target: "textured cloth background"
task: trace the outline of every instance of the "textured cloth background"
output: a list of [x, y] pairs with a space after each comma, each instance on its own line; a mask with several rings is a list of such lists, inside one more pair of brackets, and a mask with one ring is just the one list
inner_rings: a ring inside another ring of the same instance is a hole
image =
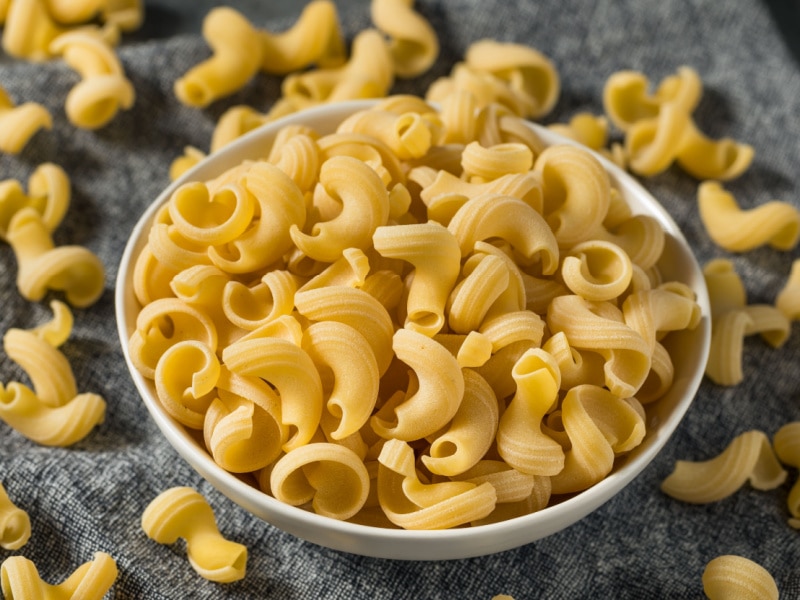
[[[79, 77], [60, 60], [37, 65], [4, 59], [0, 66], [0, 82], [17, 102], [43, 102], [54, 116], [54, 130], [38, 134], [19, 157], [0, 156], [0, 178], [26, 180], [37, 164], [50, 160], [64, 167], [72, 179], [73, 201], [54, 237], [57, 244], [83, 244], [99, 255], [107, 267], [107, 290], [94, 308], [75, 312], [74, 334], [62, 348], [72, 365], [80, 391], [98, 392], [108, 401], [107, 418], [87, 439], [68, 449], [39, 448], [0, 422], [0, 480], [20, 507], [30, 512], [33, 535], [18, 553], [34, 561], [45, 581], [59, 582], [100, 549], [116, 558], [119, 576], [109, 598], [427, 599], [472, 598], [488, 600], [499, 592], [525, 598], [703, 598], [701, 576], [706, 563], [720, 554], [738, 554], [756, 561], [772, 573], [784, 598], [800, 598], [800, 534], [788, 527], [787, 494], [798, 473], [791, 468], [788, 483], [773, 492], [758, 492], [746, 486], [727, 500], [704, 506], [685, 505], [661, 494], [658, 487], [677, 459], [703, 460], [719, 453], [735, 435], [757, 427], [772, 436], [781, 425], [800, 418], [800, 330], [795, 322], [791, 339], [778, 351], [753, 336], [745, 340], [743, 385], [723, 389], [706, 380], [687, 416], [660, 456], [622, 493], [575, 526], [530, 545], [493, 556], [449, 562], [398, 562], [345, 555], [298, 540], [251, 516], [205, 483], [169, 446], [150, 419], [128, 375], [116, 333], [112, 289], [126, 237], [140, 214], [168, 183], [168, 165], [188, 143], [206, 149], [217, 117], [229, 106], [243, 102], [265, 111], [278, 96], [280, 79], [259, 74], [243, 91], [202, 111], [181, 106], [171, 92], [174, 80], [210, 53], [200, 34], [168, 39], [125, 38], [118, 52], [137, 93], [135, 106], [95, 133], [74, 129], [65, 119], [62, 102]], [[745, 208], [778, 198], [800, 205], [800, 69], [779, 36], [779, 28], [766, 6], [753, 0], [538, 0], [417, 0], [417, 8], [435, 24], [443, 50], [433, 70], [417, 80], [398, 83], [393, 91], [422, 93], [435, 78], [448, 73], [470, 43], [484, 37], [531, 44], [554, 60], [564, 86], [557, 107], [543, 122], [565, 121], [578, 110], [602, 111], [601, 94], [606, 77], [623, 67], [643, 71], [656, 83], [684, 63], [697, 69], [706, 88], [694, 118], [702, 131], [715, 138], [729, 136], [755, 146], [755, 164], [728, 187]], [[146, 538], [140, 527], [140, 515], [152, 497], [174, 485], [192, 485], [211, 501], [222, 533], [250, 548], [246, 579], [232, 585], [218, 585], [203, 580], [189, 566], [182, 543], [164, 547]], [[697, 214], [696, 181], [676, 168], [643, 183], [659, 198], [682, 227], [702, 263], [719, 256], [732, 259], [746, 283], [750, 302], [772, 303], [798, 253], [763, 249], [732, 256], [710, 243]], [[11, 327], [31, 328], [50, 318], [48, 304], [22, 300], [15, 287], [16, 263], [10, 247], [0, 245], [0, 333]], [[338, 2], [346, 39], [370, 25], [368, 2]], [[25, 375], [4, 354], [0, 356], [0, 381], [25, 380]], [[273, 31], [290, 26], [291, 19], [255, 23]], [[0, 549], [0, 561], [14, 554]]]

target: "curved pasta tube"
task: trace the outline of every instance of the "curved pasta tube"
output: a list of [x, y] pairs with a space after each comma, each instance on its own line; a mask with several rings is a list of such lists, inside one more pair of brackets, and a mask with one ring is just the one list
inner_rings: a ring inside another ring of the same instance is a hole
[[736, 270], [732, 261], [725, 259], [715, 259], [710, 261], [703, 266], [703, 276], [708, 289], [712, 317], [716, 318], [734, 309], [743, 309], [747, 303], [746, 291], [743, 283]]
[[297, 278], [287, 271], [275, 270], [267, 273], [254, 286], [248, 286], [236, 281], [228, 281], [223, 289], [222, 304], [223, 311], [227, 319], [236, 326], [251, 332], [281, 316], [291, 314], [294, 307], [294, 295], [297, 290]]
[[477, 242], [497, 238], [507, 241], [522, 264], [532, 264], [540, 259], [542, 272], [548, 275], [553, 274], [558, 267], [559, 250], [556, 238], [542, 216], [522, 200], [509, 196], [491, 194], [480, 196], [469, 200], [457, 211], [448, 225], [448, 229], [457, 240], [462, 256], [469, 255]]
[[628, 255], [618, 245], [600, 240], [591, 240], [577, 244], [571, 248], [568, 255], [563, 258], [561, 266], [561, 275], [564, 282], [571, 291], [589, 301], [600, 301], [611, 300], [620, 296], [626, 291], [633, 277], [633, 265]]
[[740, 383], [744, 377], [742, 366], [743, 341], [747, 331], [754, 323], [745, 310], [732, 310], [714, 319], [712, 323], [712, 333], [709, 354], [705, 371], [706, 375], [713, 381], [719, 385], [731, 386]]
[[414, 267], [413, 276], [408, 294], [405, 326], [430, 337], [439, 332], [445, 323], [445, 310], [447, 299], [459, 274], [461, 253], [456, 240], [452, 233], [436, 222], [430, 221], [422, 224], [382, 226], [376, 229], [373, 238], [373, 244], [376, 251], [386, 258], [401, 259], [410, 263]]
[[213, 398], [212, 394], [220, 376], [220, 364], [213, 350], [201, 342], [189, 340], [176, 343], [167, 349], [159, 358], [156, 366], [154, 381], [158, 398], [165, 411], [176, 420], [186, 426], [198, 430], [202, 430], [206, 413]]
[[644, 413], [634, 398], [620, 398], [601, 387], [583, 384], [569, 390], [562, 402], [562, 421], [571, 445], [565, 453], [564, 469], [551, 478], [552, 494], [562, 494], [584, 490], [603, 479], [612, 469], [615, 456], [629, 451], [640, 444], [645, 434]]
[[628, 296], [623, 303], [622, 308], [625, 323], [640, 334], [648, 343], [652, 352], [657, 341], [667, 332], [695, 328], [702, 317], [700, 309], [694, 299], [663, 289], [655, 289], [636, 292]]
[[493, 390], [483, 378], [471, 369], [463, 369], [464, 385], [464, 397], [449, 427], [431, 443], [429, 454], [421, 457], [423, 463], [431, 473], [452, 477], [463, 473], [477, 464], [484, 456], [493, 442], [499, 417], [499, 412], [497, 398]]
[[397, 439], [389, 439], [383, 446], [378, 458], [379, 464], [377, 488], [381, 508], [392, 523], [405, 529], [447, 529], [468, 523], [485, 517], [494, 510], [497, 498], [494, 488], [487, 482], [479, 484], [463, 481], [452, 481], [429, 484], [421, 483], [414, 467], [414, 452], [408, 444]]
[[439, 54], [439, 43], [437, 34], [428, 21], [413, 9], [414, 0], [372, 0], [370, 6], [371, 18], [376, 27], [389, 37], [389, 46], [392, 56], [394, 70], [398, 77], [409, 78], [418, 76], [425, 72], [432, 66]]
[[425, 96], [426, 101], [440, 103], [456, 94], [467, 93], [472, 95], [479, 111], [497, 104], [515, 115], [523, 116], [528, 114], [531, 109], [530, 99], [523, 93], [510, 87], [507, 82], [488, 72], [471, 67], [464, 63], [457, 63], [453, 68], [449, 76], [438, 79], [429, 86]]
[[260, 377], [276, 388], [281, 399], [281, 419], [284, 424], [295, 428], [293, 435], [283, 446], [283, 451], [288, 452], [309, 442], [318, 428], [323, 408], [323, 390], [320, 376], [308, 353], [290, 341], [278, 338], [255, 338], [239, 341], [225, 348], [222, 353], [223, 362], [228, 369], [239, 375]]
[[711, 560], [706, 566], [702, 576], [703, 590], [709, 600], [726, 600], [732, 598], [743, 600], [779, 600], [779, 591], [774, 579], [770, 573], [760, 565], [749, 559], [740, 556], [730, 555], [722, 555]]
[[230, 273], [249, 273], [268, 266], [283, 256], [292, 246], [292, 239], [289, 232], [292, 226], [302, 227], [306, 218], [305, 202], [302, 193], [293, 180], [276, 166], [264, 161], [260, 161], [251, 165], [242, 177], [241, 181], [246, 190], [256, 198], [258, 219], [253, 221], [250, 227], [237, 238], [226, 244], [212, 247], [207, 251], [212, 262], [221, 269]]
[[720, 454], [708, 460], [695, 462], [681, 460], [677, 461], [672, 472], [661, 484], [661, 490], [675, 499], [690, 503], [702, 504], [719, 501], [735, 493], [748, 480], [752, 487], [759, 490], [770, 490], [782, 485], [788, 474], [781, 466], [766, 435], [762, 431], [752, 430], [736, 436]]
[[187, 171], [195, 166], [208, 155], [195, 147], [189, 145], [184, 147], [184, 154], [173, 160], [169, 169], [169, 177], [170, 181], [174, 181]]
[[386, 372], [393, 358], [392, 347], [392, 340], [394, 332], [394, 324], [385, 307], [375, 298], [366, 292], [358, 289], [342, 286], [336, 288], [326, 287], [297, 293], [295, 297], [295, 305], [298, 312], [309, 320], [316, 321], [336, 321], [350, 326], [361, 334], [369, 343], [375, 356], [380, 376]]
[[148, 504], [141, 517], [141, 526], [147, 536], [160, 544], [173, 544], [180, 538], [185, 539], [188, 560], [193, 569], [200, 575], [209, 580], [222, 583], [228, 583], [241, 580], [246, 574], [247, 549], [244, 545], [225, 539], [218, 529], [212, 508], [201, 494], [189, 487], [175, 487], [162, 492]]
[[475, 141], [467, 144], [463, 149], [461, 163], [463, 170], [463, 174], [468, 180], [491, 181], [505, 175], [512, 174], [523, 174], [529, 172], [533, 166], [533, 153], [526, 145], [518, 143], [504, 143], [485, 147]]
[[4, 89], [0, 85], [0, 152], [19, 154], [35, 134], [41, 129], [52, 129], [52, 118], [48, 110], [41, 104], [34, 102], [28, 102], [18, 105], [13, 102]]
[[[271, 120], [269, 116], [246, 105], [237, 105], [228, 109], [220, 116], [212, 133], [209, 152], [215, 152], [246, 133], [263, 125]], [[184, 160], [190, 159], [188, 146]], [[177, 178], [178, 172], [171, 179]]]
[[370, 489], [370, 478], [364, 462], [351, 450], [338, 444], [320, 442], [304, 445], [292, 450], [278, 460], [272, 469], [270, 477], [270, 487], [273, 494], [278, 500], [293, 505], [299, 505], [310, 502], [314, 511], [318, 514], [341, 520], [346, 520], [353, 516], [365, 505]]
[[309, 326], [304, 332], [302, 346], [317, 366], [331, 371], [333, 381], [326, 403], [326, 407], [333, 417], [338, 420], [338, 425], [330, 434], [331, 438], [338, 441], [359, 431], [369, 419], [377, 400], [380, 380], [375, 356], [368, 342], [358, 331], [347, 325], [333, 321], [323, 321]]
[[11, 179], [0, 182], [0, 239], [6, 239], [9, 225], [16, 213], [25, 208], [31, 208], [41, 215], [42, 222], [47, 230], [52, 233], [62, 221], [69, 206], [71, 194], [69, 178], [62, 168], [52, 163], [43, 163], [37, 167], [31, 175], [28, 182], [28, 193], [26, 194], [17, 180]]
[[621, 248], [629, 257], [634, 266], [634, 271], [638, 267], [643, 270], [648, 270], [655, 266], [663, 252], [666, 236], [663, 228], [653, 216], [640, 214], [623, 221], [609, 230], [602, 226], [593, 232], [592, 237], [615, 244]]
[[551, 333], [564, 332], [572, 345], [577, 348], [596, 352], [605, 358], [604, 370], [607, 388], [615, 395], [621, 398], [632, 397], [644, 382], [650, 370], [651, 362], [649, 344], [640, 334], [622, 321], [621, 315], [611, 304], [590, 302], [573, 295], [565, 295], [553, 299], [548, 310], [546, 321]]
[[526, 109], [520, 116], [536, 119], [543, 117], [551, 111], [558, 99], [561, 87], [558, 72], [551, 60], [535, 49], [521, 44], [504, 43], [486, 39], [470, 44], [464, 60], [469, 67], [492, 74], [507, 83], [509, 87], [525, 99]]
[[543, 185], [544, 207], [543, 214], [561, 248], [569, 247], [587, 239], [602, 223], [608, 212], [611, 201], [611, 187], [608, 174], [601, 164], [587, 151], [578, 147], [567, 145], [550, 146], [538, 156], [534, 165], [534, 171], [540, 174]]
[[170, 282], [169, 286], [178, 299], [202, 312], [212, 323], [217, 333], [219, 345], [225, 345], [237, 339], [242, 335], [242, 331], [234, 326], [228, 321], [225, 311], [225, 306], [221, 304], [220, 299], [224, 300], [224, 291], [231, 281], [230, 276], [212, 265], [198, 265], [184, 270], [176, 274]]
[[404, 183], [406, 179], [400, 161], [390, 147], [384, 142], [377, 138], [363, 134], [353, 133], [342, 133], [338, 132], [321, 137], [317, 142], [323, 161], [335, 156], [347, 156], [359, 159], [371, 167], [378, 173], [387, 189], [392, 189], [397, 183]]
[[704, 134], [691, 122], [682, 145], [681, 149], [676, 158], [677, 162], [686, 172], [700, 180], [715, 179], [726, 181], [736, 178], [748, 169], [754, 157], [754, 150], [752, 146], [727, 138], [715, 140], [710, 138]]
[[[782, 463], [795, 468], [800, 468], [800, 421], [794, 421], [782, 426], [775, 434], [773, 438], [773, 446], [776, 456]], [[787, 503], [791, 516], [788, 523], [796, 529], [800, 529], [800, 480], [796, 480], [788, 494]]]
[[206, 184], [201, 182], [191, 182], [181, 186], [172, 193], [168, 205], [169, 216], [174, 227], [181, 236], [193, 243], [215, 246], [229, 243], [241, 235], [250, 224], [255, 212], [255, 199], [239, 184], [230, 184], [217, 189], [212, 193]]
[[578, 142], [597, 152], [603, 152], [608, 141], [608, 120], [602, 116], [596, 116], [588, 112], [579, 112], [572, 117], [568, 123], [556, 123], [548, 125], [548, 129]]
[[65, 110], [70, 122], [77, 127], [88, 129], [97, 129], [107, 124], [119, 111], [131, 108], [135, 101], [135, 91], [131, 83], [125, 76], [121, 63], [109, 44], [98, 35], [84, 30], [75, 30], [60, 35], [51, 42], [50, 51], [56, 55], [61, 55], [66, 63], [81, 75], [82, 81], [72, 88], [66, 97]]
[[178, 99], [187, 106], [204, 107], [216, 100], [229, 95], [241, 89], [258, 72], [262, 65], [264, 48], [261, 35], [244, 16], [233, 8], [223, 6], [214, 8], [208, 12], [203, 22], [202, 33], [213, 53], [210, 58], [195, 66], [175, 82], [174, 91]]
[[7, 550], [16, 550], [22, 547], [29, 540], [31, 533], [31, 527], [29, 515], [26, 511], [19, 508], [12, 502], [1, 482], [0, 485], [0, 548]]
[[386, 224], [389, 213], [389, 196], [384, 184], [374, 170], [355, 158], [336, 156], [323, 162], [320, 170], [319, 184], [330, 194], [342, 202], [341, 212], [331, 220], [316, 223], [312, 226], [310, 234], [304, 233], [297, 224], [290, 227], [291, 239], [304, 254], [318, 261], [332, 262], [340, 257], [346, 248], [367, 249], [377, 228]]
[[741, 209], [733, 195], [724, 189], [717, 181], [704, 181], [699, 185], [697, 195], [700, 216], [708, 234], [717, 245], [732, 252], [745, 252], [766, 244], [778, 250], [789, 250], [795, 247], [800, 239], [800, 211], [788, 202], [772, 201], [747, 209]]
[[46, 600], [52, 598], [81, 598], [87, 600], [102, 600], [116, 580], [118, 573], [116, 562], [109, 554], [102, 552], [95, 552], [92, 560], [81, 565], [65, 580], [59, 584], [49, 584], [42, 580], [34, 563], [23, 556], [12, 556], [0, 563], [0, 584], [5, 599], [17, 598], [29, 600]]
[[445, 347], [423, 334], [410, 329], [400, 329], [394, 334], [392, 347], [396, 357], [413, 371], [413, 377], [403, 401], [393, 409], [391, 415], [386, 411], [379, 411], [370, 420], [373, 430], [383, 438], [393, 438], [410, 441], [428, 436], [440, 430], [456, 415], [464, 397], [465, 387], [464, 375], [455, 358]]
[[543, 432], [541, 426], [543, 417], [557, 401], [561, 380], [559, 368], [553, 357], [540, 349], [531, 349], [521, 356], [512, 368], [512, 375], [517, 385], [516, 392], [503, 413], [497, 429], [497, 451], [507, 464], [517, 470], [531, 475], [554, 476], [563, 470], [565, 458], [564, 451], [559, 443]]
[[298, 186], [303, 193], [310, 191], [318, 179], [321, 162], [320, 151], [315, 141], [311, 136], [304, 134], [296, 134], [278, 147], [274, 145], [270, 153], [269, 160], [287, 174]]
[[796, 259], [792, 264], [790, 272], [783, 285], [776, 297], [775, 302], [775, 307], [789, 319], [793, 321], [800, 320], [800, 259]]
[[345, 61], [345, 48], [338, 20], [335, 3], [325, 0], [312, 0], [305, 7], [292, 27], [282, 33], [260, 32], [262, 48], [262, 70], [267, 73], [282, 75], [300, 70], [314, 63], [322, 67], [336, 67]]
[[84, 308], [94, 304], [104, 291], [105, 275], [104, 266], [97, 256], [83, 246], [67, 246], [55, 247], [49, 232], [38, 212], [31, 208], [23, 208], [14, 215], [9, 224], [6, 238], [14, 251], [18, 263], [17, 285], [22, 297], [32, 301], [40, 301], [49, 290], [63, 291], [68, 302], [75, 307]]
[[373, 109], [356, 112], [341, 123], [336, 130], [340, 133], [354, 133], [368, 135], [376, 137], [388, 145], [400, 160], [411, 160], [424, 157], [431, 148], [439, 143], [442, 133], [442, 126], [434, 112], [426, 113], [419, 113], [410, 111], [398, 114], [385, 109]]
[[455, 480], [466, 481], [478, 484], [486, 482], [490, 483], [495, 489], [498, 504], [526, 501], [533, 494], [536, 483], [536, 477], [516, 470], [506, 463], [500, 460], [484, 459], [471, 468], [459, 475]]
[[603, 103], [605, 112], [613, 123], [623, 131], [627, 131], [639, 121], [656, 117], [664, 104], [671, 103], [678, 105], [688, 113], [693, 112], [702, 94], [702, 82], [697, 72], [692, 67], [682, 66], [677, 69], [675, 74], [665, 77], [659, 84], [654, 93], [647, 93], [651, 83], [644, 74], [635, 71], [625, 70], [614, 73], [606, 81], [603, 92]]
[[7, 54], [16, 58], [38, 61], [43, 61], [51, 59], [50, 42], [67, 30], [56, 22], [50, 14], [46, 0], [32, 0], [24, 2], [11, 2], [8, 7], [3, 28], [2, 45], [3, 49]]
[[791, 322], [783, 313], [773, 306], [765, 304], [752, 304], [747, 306], [743, 309], [747, 314], [751, 321], [745, 330], [745, 335], [751, 335], [757, 333], [769, 344], [775, 348], [781, 347], [787, 340], [791, 332]]
[[561, 376], [561, 390], [568, 390], [583, 383], [588, 383], [599, 386], [604, 386], [605, 378], [603, 370], [604, 362], [601, 356], [592, 352], [582, 352], [572, 347], [564, 332], [557, 332], [549, 337], [541, 347], [546, 352], [553, 358], [557, 365]]
[[302, 292], [325, 287], [347, 286], [357, 288], [362, 288], [370, 270], [369, 258], [358, 248], [348, 248], [343, 251], [342, 256], [300, 287], [298, 291]]
[[464, 279], [453, 289], [448, 302], [448, 324], [451, 330], [457, 333], [467, 334], [478, 329], [494, 303], [509, 285], [509, 271], [504, 260], [497, 256], [489, 254], [481, 255], [471, 265], [468, 261], [464, 268]]

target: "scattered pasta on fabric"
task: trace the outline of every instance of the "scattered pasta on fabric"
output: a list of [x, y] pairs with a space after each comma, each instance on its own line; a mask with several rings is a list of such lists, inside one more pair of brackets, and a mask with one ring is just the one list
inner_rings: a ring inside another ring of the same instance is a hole
[[6, 550], [17, 550], [27, 543], [31, 535], [31, 528], [30, 517], [26, 511], [16, 506], [12, 501], [2, 483], [0, 483], [0, 547]]
[[394, 70], [398, 77], [411, 78], [421, 75], [432, 66], [439, 54], [439, 43], [437, 34], [426, 19], [413, 9], [414, 0], [371, 0], [370, 6], [371, 18], [376, 27], [388, 36]]
[[9, 557], [0, 564], [0, 587], [5, 598], [10, 599], [14, 598], [35, 600], [51, 598], [84, 598], [88, 600], [102, 600], [114, 584], [118, 575], [118, 569], [114, 557], [104, 552], [95, 552], [93, 559], [79, 566], [69, 577], [59, 584], [51, 584], [44, 581], [41, 577], [36, 566], [31, 560], [19, 555]]
[[[773, 436], [773, 447], [778, 458], [782, 463], [795, 469], [800, 468], [800, 420], [783, 425]], [[789, 525], [796, 529], [800, 529], [800, 479], [796, 479], [788, 494], [787, 503], [790, 514]]]
[[4, 88], [0, 87], [0, 152], [12, 154], [17, 154], [21, 152], [31, 139], [40, 129], [52, 129], [52, 117], [47, 109], [41, 104], [34, 102], [28, 102], [18, 105], [13, 101]]
[[779, 292], [775, 300], [775, 306], [788, 320], [795, 321], [800, 319], [800, 259], [796, 259], [792, 264], [790, 271], [783, 286]]
[[244, 545], [225, 539], [218, 529], [213, 511], [207, 500], [197, 491], [188, 487], [176, 487], [165, 490], [149, 502], [141, 517], [141, 526], [147, 536], [160, 544], [173, 544], [180, 538], [185, 539], [188, 562], [198, 574], [206, 579], [220, 583], [232, 583], [245, 577], [248, 552]]
[[779, 590], [773, 577], [766, 569], [757, 563], [745, 557], [733, 555], [723, 555], [715, 558], [706, 564], [702, 577], [703, 590], [708, 600], [725, 600], [734, 598], [742, 600], [777, 600], [779, 596]]

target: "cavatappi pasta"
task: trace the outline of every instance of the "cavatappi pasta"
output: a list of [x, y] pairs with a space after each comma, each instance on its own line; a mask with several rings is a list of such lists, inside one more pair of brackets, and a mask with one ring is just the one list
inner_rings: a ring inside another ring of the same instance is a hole
[[106, 552], [95, 552], [93, 559], [79, 566], [69, 577], [59, 584], [50, 584], [42, 579], [35, 564], [31, 560], [19, 555], [6, 558], [0, 566], [0, 587], [5, 598], [15, 598], [36, 600], [50, 598], [83, 598], [87, 600], [101, 600], [111, 588], [117, 578], [118, 570], [115, 560]]
[[31, 527], [29, 515], [26, 511], [16, 506], [9, 497], [8, 493], [0, 482], [0, 548], [7, 550], [17, 550], [27, 543], [31, 535]]
[[248, 551], [246, 547], [223, 537], [218, 529], [212, 508], [203, 496], [194, 489], [186, 487], [176, 487], [165, 490], [149, 503], [141, 517], [141, 526], [147, 536], [160, 544], [173, 544], [180, 538], [185, 540], [188, 560], [193, 569], [204, 578], [221, 583], [228, 583], [240, 580], [245, 576]]
[[[434, 529], [492, 522], [540, 510], [562, 495], [580, 492], [608, 476], [617, 458], [638, 446], [646, 435], [646, 407], [670, 389], [674, 371], [665, 340], [671, 332], [695, 328], [702, 316], [689, 287], [661, 279], [657, 265], [665, 235], [656, 221], [627, 209], [602, 165], [580, 146], [544, 146], [518, 116], [463, 98], [477, 122], [501, 124], [504, 132], [529, 131], [488, 144], [477, 127], [457, 133], [447, 128], [470, 119], [448, 117], [420, 98], [394, 95], [344, 120], [334, 131], [322, 133], [297, 125], [278, 132], [270, 149], [210, 181], [181, 184], [157, 214], [135, 267], [134, 288], [142, 308], [128, 346], [134, 364], [150, 380], [164, 409], [183, 426], [200, 432], [214, 461], [282, 501], [336, 518], [383, 526]], [[443, 152], [454, 137], [463, 143]]]

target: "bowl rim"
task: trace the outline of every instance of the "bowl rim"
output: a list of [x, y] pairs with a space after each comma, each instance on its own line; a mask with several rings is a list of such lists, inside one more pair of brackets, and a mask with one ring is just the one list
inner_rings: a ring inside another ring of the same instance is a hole
[[[115, 284], [115, 312], [118, 333], [124, 357], [135, 386], [151, 417], [170, 444], [189, 465], [224, 495], [262, 520], [297, 537], [335, 550], [373, 557], [406, 560], [439, 560], [467, 558], [512, 549], [551, 535], [579, 521], [604, 504], [625, 487], [649, 465], [675, 431], [695, 397], [705, 373], [699, 367], [680, 382], [684, 388], [680, 399], [655, 431], [649, 429], [643, 443], [632, 452], [633, 460], [627, 460], [597, 484], [567, 499], [534, 513], [494, 523], [465, 528], [420, 531], [384, 528], [336, 520], [286, 504], [259, 490], [215, 463], [208, 452], [177, 422], [167, 415], [160, 406], [150, 384], [132, 364], [128, 344], [136, 320], [129, 318], [127, 310], [133, 294], [130, 287], [135, 260], [157, 211], [178, 187], [189, 181], [211, 178], [206, 172], [223, 172], [227, 163], [239, 164], [235, 157], [251, 149], [286, 125], [326, 119], [336, 124], [351, 113], [375, 106], [382, 99], [349, 101], [326, 104], [288, 115], [252, 130], [204, 159], [170, 183], [142, 213], [130, 233], [120, 260]], [[647, 206], [646, 213], [656, 217], [667, 235], [676, 242], [681, 264], [689, 267], [690, 281], [685, 281], [696, 294], [702, 317], [695, 331], [700, 343], [696, 350], [697, 358], [705, 364], [710, 348], [710, 301], [700, 266], [680, 228], [660, 202], [635, 178], [603, 156], [582, 146], [598, 159], [626, 198], [632, 194]], [[548, 144], [579, 144], [536, 123], [525, 121]]]

